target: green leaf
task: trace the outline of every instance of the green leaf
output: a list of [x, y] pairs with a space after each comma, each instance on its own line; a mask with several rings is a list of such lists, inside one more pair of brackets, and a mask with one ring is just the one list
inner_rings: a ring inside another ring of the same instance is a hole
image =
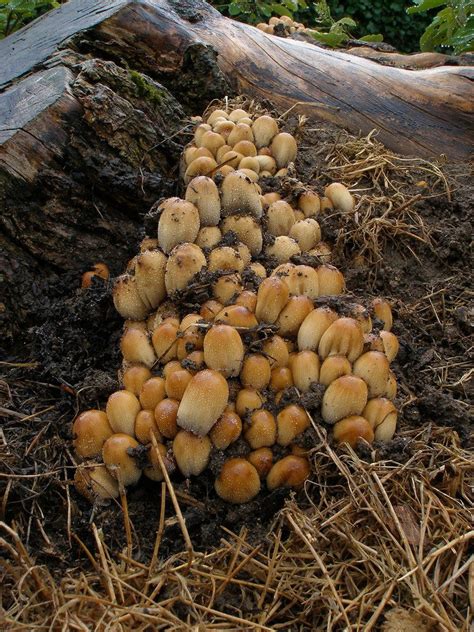
[[242, 13], [242, 7], [237, 3], [234, 2], [230, 3], [228, 8], [229, 14], [229, 15], [234, 16], [238, 15]]
[[291, 18], [292, 16], [291, 12], [287, 9], [281, 5], [275, 4], [271, 6], [271, 11], [276, 14], [281, 16], [282, 14]]
[[344, 42], [348, 40], [347, 35], [343, 33], [337, 33], [333, 32], [331, 33], [325, 33], [317, 31], [311, 31], [310, 34], [315, 40], [325, 44], [332, 47], [337, 47], [341, 46]]
[[417, 6], [410, 7], [406, 10], [408, 14], [413, 14], [428, 11], [428, 10], [442, 6], [446, 4], [446, 0], [414, 0]]
[[[298, 4], [297, 0], [282, 0], [282, 4], [290, 11], [293, 13], [297, 11], [298, 9]], [[291, 18], [291, 13], [290, 16]]]
[[383, 42], [384, 36], [381, 34], [369, 34], [362, 37], [358, 38], [359, 40], [369, 42]]
[[350, 27], [354, 28], [358, 25], [357, 24], [352, 18], [348, 17], [343, 17], [336, 22], [336, 24], [338, 24], [346, 26], [350, 26]]
[[262, 14], [263, 15], [268, 18], [271, 17], [272, 13], [271, 5], [263, 4], [259, 6], [260, 11]]
[[471, 30], [470, 32], [460, 36], [454, 37], [451, 42], [453, 46], [455, 54], [459, 54], [467, 52], [474, 52], [474, 30]]

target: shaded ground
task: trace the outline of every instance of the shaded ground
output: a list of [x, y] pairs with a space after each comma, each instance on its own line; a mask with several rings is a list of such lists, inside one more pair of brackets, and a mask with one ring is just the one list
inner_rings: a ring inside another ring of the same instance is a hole
[[[374, 141], [358, 141], [339, 131], [309, 120], [300, 130], [300, 148], [297, 169], [299, 178], [321, 190], [330, 179], [346, 181], [363, 199], [359, 213], [349, 217], [338, 213], [322, 218], [323, 237], [335, 247], [335, 262], [346, 275], [348, 290], [360, 297], [385, 296], [394, 303], [395, 331], [402, 346], [394, 367], [399, 384], [400, 433], [383, 449], [369, 453], [342, 454], [340, 463], [319, 433], [314, 434], [316, 472], [306, 494], [299, 495], [298, 505], [288, 504], [267, 537], [278, 510], [285, 506], [288, 493], [273, 493], [243, 507], [232, 508], [216, 499], [210, 476], [187, 484], [177, 480], [175, 489], [194, 548], [228, 564], [229, 573], [244, 584], [226, 583], [212, 600], [212, 608], [243, 620], [221, 619], [207, 612], [206, 622], [221, 621], [219, 629], [247, 629], [257, 621], [264, 603], [270, 611], [276, 592], [250, 602], [244, 582], [262, 582], [263, 562], [256, 561], [239, 575], [236, 560], [256, 547], [275, 552], [276, 542], [286, 542], [287, 550], [298, 549], [293, 538], [301, 530], [311, 566], [311, 533], [348, 502], [353, 521], [364, 512], [355, 489], [360, 485], [374, 485], [372, 462], [382, 458], [381, 479], [398, 463], [417, 464], [420, 480], [426, 481], [423, 468], [432, 468], [428, 478], [437, 489], [433, 506], [438, 511], [443, 493], [452, 495], [445, 503], [453, 510], [468, 504], [464, 479], [469, 473], [463, 456], [469, 444], [473, 317], [470, 282], [470, 247], [473, 197], [468, 165], [444, 165], [442, 173], [423, 162], [398, 162]], [[101, 537], [113, 557], [126, 550], [127, 537], [119, 506], [93, 508], [68, 485], [74, 470], [70, 436], [71, 423], [78, 410], [102, 404], [118, 384], [120, 319], [114, 312], [109, 283], [96, 280], [90, 290], [80, 290], [80, 276], [67, 272], [44, 284], [36, 293], [37, 309], [28, 328], [1, 363], [2, 460], [3, 519], [14, 527], [34, 563], [45, 566], [58, 582], [75, 566], [95, 573], [85, 549], [99, 553]], [[141, 564], [149, 565], [159, 524], [162, 532], [158, 555], [160, 572], [174, 561], [184, 562], [182, 524], [177, 520], [169, 499], [163, 515], [163, 486], [148, 482], [128, 494], [128, 505], [137, 574]], [[324, 629], [317, 601], [293, 599], [288, 588], [280, 598], [280, 611], [268, 625], [281, 625], [283, 629]], [[3, 566], [4, 608], [12, 607], [16, 597], [10, 593], [24, 563], [17, 553], [16, 564]], [[466, 595], [456, 584], [450, 597], [453, 610], [444, 603], [456, 629], [465, 629], [453, 613], [468, 617]], [[183, 597], [173, 612], [182, 622], [197, 623], [204, 610], [193, 610]], [[413, 505], [408, 522], [419, 526], [418, 509], [408, 491], [395, 488], [388, 491], [400, 497], [400, 506]], [[337, 611], [338, 605], [329, 583], [316, 589], [320, 600]], [[109, 581], [99, 574], [91, 584], [95, 600], [103, 588], [113, 602]], [[433, 466], [433, 458], [449, 470], [450, 452], [456, 472], [448, 479]], [[429, 623], [417, 621], [418, 629], [437, 629], [435, 616], [422, 606]], [[144, 618], [136, 628], [130, 622], [114, 629], [152, 629]], [[361, 159], [369, 170], [354, 174], [349, 165]], [[114, 243], [102, 253], [104, 262], [115, 261]], [[355, 629], [370, 629], [357, 626], [357, 607], [348, 615]], [[338, 563], [329, 567], [339, 590]], [[394, 603], [387, 597], [390, 608], [404, 601], [398, 592]], [[31, 623], [37, 616], [32, 613], [17, 620]], [[181, 629], [176, 621], [167, 620], [168, 629]], [[245, 553], [233, 561], [231, 550]], [[384, 519], [382, 509], [375, 509], [381, 523]], [[459, 558], [455, 570], [461, 569], [465, 558]], [[141, 234], [128, 252], [133, 255]], [[160, 600], [172, 594], [163, 588]], [[374, 614], [364, 610], [365, 622]], [[343, 619], [332, 629], [342, 629]], [[313, 572], [321, 576], [321, 564]], [[318, 550], [327, 549], [322, 539]], [[6, 539], [16, 547], [10, 533]], [[331, 565], [327, 550], [323, 558]], [[421, 545], [419, 532], [414, 543]]]

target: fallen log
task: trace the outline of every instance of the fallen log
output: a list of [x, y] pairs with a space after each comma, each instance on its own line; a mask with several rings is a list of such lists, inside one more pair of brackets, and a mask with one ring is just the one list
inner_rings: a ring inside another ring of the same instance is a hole
[[[179, 104], [164, 87], [143, 75], [122, 69], [112, 62], [69, 58], [72, 69], [62, 64], [34, 73], [5, 90], [0, 101], [0, 313], [3, 343], [14, 338], [16, 334], [48, 313], [50, 296], [79, 287], [81, 273], [95, 262], [105, 260], [114, 273], [118, 272], [139, 242], [143, 215], [160, 196], [174, 194], [176, 179], [175, 169], [183, 143], [179, 135], [184, 126], [184, 113]], [[58, 285], [60, 277], [72, 270], [67, 289]]]
[[474, 136], [473, 114], [474, 110], [474, 69], [470, 67], [444, 67], [415, 71], [383, 66], [366, 59], [288, 39], [268, 35], [251, 26], [227, 19], [201, 0], [73, 0], [1, 43], [0, 52], [6, 62], [0, 72], [0, 86], [5, 85], [42, 64], [62, 47], [69, 46], [88, 53], [101, 54], [126, 63], [159, 79], [180, 73], [187, 48], [201, 43], [213, 47], [218, 52], [218, 63], [225, 76], [231, 79], [236, 90], [260, 98], [268, 98], [284, 109], [298, 105], [298, 111], [345, 127], [354, 132], [367, 133], [374, 128], [379, 131], [379, 139], [390, 148], [402, 153], [429, 156], [444, 154], [452, 158], [465, 158], [471, 153]]

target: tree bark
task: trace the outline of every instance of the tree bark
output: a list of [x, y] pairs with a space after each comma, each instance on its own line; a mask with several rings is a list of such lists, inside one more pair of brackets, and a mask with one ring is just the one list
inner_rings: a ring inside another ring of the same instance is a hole
[[419, 71], [383, 66], [366, 59], [292, 40], [267, 35], [253, 27], [227, 19], [201, 0], [72, 0], [55, 12], [51, 12], [0, 45], [1, 58], [8, 60], [0, 72], [0, 87], [43, 63], [72, 37], [73, 45], [83, 52], [102, 53], [146, 72], [158, 79], [179, 73], [187, 50], [191, 45], [200, 44], [214, 47], [218, 54], [218, 63], [225, 76], [232, 79], [236, 91], [260, 98], [268, 98], [282, 108], [298, 105], [298, 111], [345, 127], [354, 132], [367, 133], [375, 128], [379, 131], [379, 139], [388, 147], [401, 153], [428, 156], [444, 154], [452, 158], [466, 159], [472, 150], [474, 101], [474, 69], [469, 67], [442, 67]]
[[66, 291], [79, 287], [81, 274], [97, 261], [105, 261], [116, 274], [136, 248], [143, 231], [143, 215], [159, 197], [175, 194], [176, 168], [184, 141], [181, 130], [185, 127], [185, 115], [180, 105], [164, 87], [143, 75], [97, 59], [85, 60], [70, 54], [67, 62], [33, 74], [5, 90], [0, 101], [0, 262], [0, 323], [2, 327], [2, 342], [14, 340], [18, 333], [47, 315], [50, 297], [61, 293], [59, 282], [63, 274], [71, 271]]

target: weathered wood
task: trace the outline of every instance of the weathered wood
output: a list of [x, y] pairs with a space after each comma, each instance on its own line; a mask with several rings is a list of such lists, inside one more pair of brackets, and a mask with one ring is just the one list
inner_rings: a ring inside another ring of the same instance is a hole
[[429, 156], [444, 154], [453, 158], [466, 158], [472, 151], [474, 136], [474, 69], [469, 67], [443, 67], [419, 71], [383, 66], [366, 59], [292, 40], [274, 37], [249, 26], [228, 19], [200, 0], [72, 0], [54, 12], [50, 13], [0, 44], [0, 58], [9, 60], [0, 71], [0, 85], [4, 85], [44, 63], [69, 38], [73, 38], [71, 45], [82, 51], [95, 53], [102, 51], [112, 58], [125, 61], [131, 66], [160, 79], [180, 74], [187, 49], [196, 44], [210, 45], [217, 50], [219, 66], [238, 91], [260, 98], [269, 98], [284, 109], [297, 105], [298, 111], [364, 134], [375, 128], [379, 131], [379, 139], [389, 147], [402, 153]]
[[82, 111], [79, 104], [68, 88], [74, 78], [73, 72], [61, 66], [34, 74], [6, 91], [0, 101], [0, 169], [26, 181], [32, 183], [40, 170], [55, 158], [60, 156], [67, 142], [66, 126], [60, 122], [66, 115], [78, 114]]
[[444, 66], [449, 65], [455, 65], [449, 62], [454, 58], [436, 52], [428, 53], [406, 54], [402, 54], [395, 52], [388, 52], [380, 51], [367, 47], [355, 47], [345, 50], [349, 54], [366, 58], [376, 62], [380, 64], [413, 70], [418, 70]]
[[0, 322], [2, 341], [13, 340], [20, 327], [25, 328], [47, 312], [49, 297], [54, 295], [62, 275], [68, 274], [73, 289], [79, 286], [81, 274], [95, 261], [106, 261], [114, 274], [120, 272], [124, 261], [135, 252], [141, 236], [143, 215], [160, 196], [173, 194], [175, 190], [175, 168], [185, 138], [179, 136], [185, 124], [183, 112], [179, 104], [163, 86], [141, 74], [120, 68], [112, 62], [85, 59], [69, 54], [68, 67], [61, 65], [32, 74], [9, 87], [0, 98], [0, 270]]

